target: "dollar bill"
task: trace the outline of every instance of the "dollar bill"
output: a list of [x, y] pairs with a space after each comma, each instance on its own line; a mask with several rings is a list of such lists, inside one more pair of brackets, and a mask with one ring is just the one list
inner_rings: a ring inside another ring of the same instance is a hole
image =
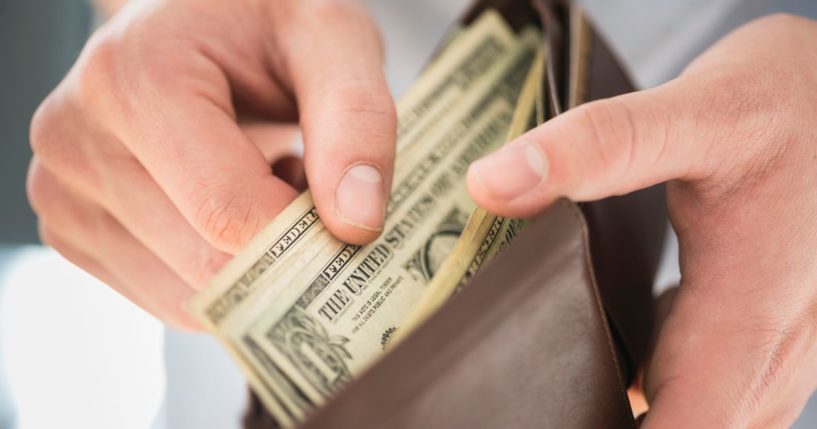
[[[484, 265], [503, 250], [519, 233], [527, 222], [520, 219], [511, 219], [493, 215], [481, 208], [474, 208], [459, 239], [431, 280], [420, 299], [404, 322], [403, 327], [396, 339], [402, 339], [412, 330], [437, 310], [463, 287]], [[539, 50], [522, 87], [505, 141], [510, 141], [536, 125], [540, 112], [538, 108], [541, 104], [542, 82], [545, 60], [544, 51]]]
[[[473, 88], [458, 101], [456, 111], [446, 112], [447, 122], [435, 127], [403, 154], [404, 173], [393, 187], [383, 235], [368, 246], [355, 246], [332, 241], [292, 279], [281, 285], [272, 286], [276, 291], [255, 298], [225, 334], [257, 369], [261, 360], [274, 366], [276, 373], [286, 379], [287, 390], [299, 396], [288, 401], [319, 405], [380, 355], [454, 246], [475, 206], [465, 190], [464, 175], [468, 164], [504, 143], [513, 116], [518, 96], [538, 50], [539, 36], [536, 30], [523, 31], [510, 55], [498, 59], [490, 69], [489, 84]], [[264, 384], [274, 385], [277, 381], [264, 370], [256, 370]]]
[[[450, 44], [446, 54], [433, 63], [398, 102], [398, 153], [410, 148], [412, 142], [422, 139], [424, 133], [440, 120], [461, 95], [485, 79], [490, 63], [501, 57], [516, 43], [514, 34], [495, 11], [488, 11], [466, 31]], [[297, 251], [309, 246], [303, 245], [323, 230], [309, 192], [300, 196], [258, 235], [239, 255], [229, 262], [189, 304], [192, 313], [198, 315], [204, 324], [213, 330], [242, 304], [255, 290], [263, 287], [274, 272], [274, 267], [284, 266], [291, 272], [293, 268], [285, 261], [306, 259]], [[401, 156], [394, 167], [399, 171]]]
[[[236, 325], [243, 324], [250, 312], [245, 308], [260, 300], [258, 296], [274, 296], [313, 260], [332, 238], [324, 230], [308, 192], [298, 198], [268, 226], [212, 280], [210, 284], [190, 302], [190, 310], [217, 335], [247, 376], [249, 382], [273, 415], [285, 426], [303, 418], [305, 412], [314, 407], [314, 403], [271, 359], [259, 352], [257, 345], [246, 341], [236, 341]], [[415, 142], [427, 141], [426, 134], [440, 122], [464, 94], [469, 93], [473, 87], [484, 85], [492, 64], [507, 54], [517, 43], [515, 35], [496, 12], [488, 12], [467, 29], [462, 30], [440, 57], [436, 59], [398, 103], [398, 158], [395, 168], [395, 181], [402, 177], [417, 178], [417, 173], [401, 167], [405, 152], [415, 151]], [[388, 210], [397, 209], [398, 198], [392, 200]]]

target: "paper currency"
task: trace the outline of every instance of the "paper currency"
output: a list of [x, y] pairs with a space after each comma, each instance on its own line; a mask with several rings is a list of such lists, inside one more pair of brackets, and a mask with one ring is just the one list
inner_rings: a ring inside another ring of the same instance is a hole
[[[323, 227], [308, 193], [300, 196], [214, 278], [210, 285], [191, 302], [191, 311], [217, 335], [243, 369], [248, 380], [272, 415], [284, 426], [296, 424], [379, 357], [419, 301], [425, 289], [451, 255], [476, 206], [465, 191], [464, 177], [468, 164], [505, 143], [511, 125], [517, 126], [520, 102], [527, 105], [527, 120], [535, 102], [529, 95], [530, 71], [539, 65], [539, 31], [529, 28], [515, 35], [495, 12], [488, 12], [467, 28], [461, 29], [398, 104], [398, 153], [383, 235], [366, 247], [337, 242]], [[463, 280], [447, 273], [446, 278], [456, 286]]]
[[[409, 316], [404, 320], [402, 330], [396, 339], [401, 339], [439, 308], [473, 277], [481, 267], [504, 249], [516, 236], [527, 223], [523, 220], [506, 218], [492, 215], [483, 209], [476, 207], [472, 213], [456, 244], [435, 274]], [[536, 125], [540, 114], [536, 108], [542, 104], [540, 99], [542, 78], [544, 66], [544, 52], [539, 50], [523, 85], [505, 141], [510, 141]]]
[[[398, 102], [398, 155], [395, 167], [395, 183], [398, 175], [404, 174], [402, 153], [412, 146], [412, 142], [421, 140], [428, 131], [446, 115], [440, 114], [449, 110], [462, 94], [485, 81], [490, 64], [503, 56], [516, 42], [513, 34], [496, 12], [487, 12], [472, 27], [449, 44], [450, 53], [434, 61], [416, 83]], [[303, 250], [305, 242], [322, 229], [309, 193], [304, 193], [286, 209], [219, 273], [211, 281], [207, 288], [194, 298], [190, 306], [194, 314], [205, 314], [204, 323], [214, 330], [256, 290], [265, 286], [275, 267], [288, 266], [284, 261], [306, 259], [295, 253], [299, 249]], [[287, 271], [294, 271], [291, 266]]]

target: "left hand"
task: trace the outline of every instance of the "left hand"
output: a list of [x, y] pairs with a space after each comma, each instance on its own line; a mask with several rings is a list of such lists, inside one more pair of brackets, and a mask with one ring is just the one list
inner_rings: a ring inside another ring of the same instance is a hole
[[468, 175], [469, 191], [480, 205], [499, 215], [521, 217], [536, 215], [562, 195], [579, 202], [628, 193], [666, 180], [670, 219], [679, 239], [682, 283], [646, 372], [646, 392], [651, 406], [644, 428], [704, 428], [787, 427], [796, 419], [817, 384], [817, 21], [778, 14], [749, 24], [731, 34], [694, 61], [680, 77], [657, 88], [590, 103], [570, 111], [525, 134], [498, 152], [472, 165]]

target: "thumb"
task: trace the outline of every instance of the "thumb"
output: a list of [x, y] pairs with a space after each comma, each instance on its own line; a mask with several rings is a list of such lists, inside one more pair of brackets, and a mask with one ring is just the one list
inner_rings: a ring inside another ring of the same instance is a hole
[[714, 137], [701, 135], [698, 131], [709, 133], [716, 128], [703, 125], [694, 110], [683, 106], [697, 106], [701, 97], [685, 89], [685, 83], [678, 80], [656, 88], [589, 103], [569, 111], [526, 133], [492, 154], [471, 165], [467, 177], [469, 191], [479, 205], [497, 214], [516, 217], [528, 217], [536, 214], [561, 196], [577, 201], [587, 201], [626, 193], [671, 179], [693, 179], [706, 177], [710, 169], [703, 145]]
[[300, 121], [304, 139], [304, 159], [306, 174], [315, 204], [323, 222], [334, 235], [344, 241], [359, 244], [374, 240], [382, 229], [394, 162], [396, 134], [396, 112], [383, 72], [382, 49], [377, 28], [361, 4], [353, 0], [299, 1], [289, 3], [293, 8], [285, 16], [289, 22], [279, 22], [278, 32], [287, 36], [278, 38], [280, 52], [287, 58], [286, 71], [298, 103]]

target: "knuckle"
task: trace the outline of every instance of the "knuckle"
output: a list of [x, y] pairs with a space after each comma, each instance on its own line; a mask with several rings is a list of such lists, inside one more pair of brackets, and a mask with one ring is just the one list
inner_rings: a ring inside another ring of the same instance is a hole
[[[694, 118], [696, 123], [708, 125], [706, 129], [701, 129], [710, 138], [706, 139], [707, 152], [712, 160], [724, 160], [714, 164], [716, 171], [728, 171], [733, 175], [741, 176], [746, 172], [761, 168], [770, 163], [781, 155], [790, 139], [789, 132], [793, 129], [787, 121], [792, 116], [783, 110], [787, 104], [785, 101], [777, 102], [774, 87], [775, 83], [769, 80], [766, 73], [756, 71], [733, 71], [712, 76], [706, 84], [702, 86], [704, 102], [695, 110]], [[717, 114], [713, 115], [713, 106], [717, 106]], [[734, 166], [742, 166], [735, 170]]]
[[45, 194], [49, 186], [46, 182], [53, 184], [53, 175], [70, 180], [78, 180], [82, 183], [97, 187], [101, 184], [99, 175], [101, 168], [93, 160], [105, 155], [109, 148], [103, 146], [93, 136], [93, 132], [89, 132], [80, 124], [66, 122], [71, 120], [64, 117], [72, 115], [63, 111], [65, 107], [47, 98], [34, 114], [30, 127], [29, 136], [31, 149], [34, 155], [29, 170], [29, 175], [27, 180], [28, 194], [30, 198], [36, 198], [40, 194]]
[[101, 147], [93, 129], [88, 128], [82, 119], [77, 119], [76, 112], [72, 112], [71, 102], [63, 101], [63, 94], [51, 95], [39, 106], [32, 118], [29, 130], [29, 144], [37, 162], [49, 170], [62, 176], [77, 176], [87, 179], [93, 178], [99, 167], [93, 163], [94, 153], [101, 154], [100, 149], [108, 150]]
[[86, 103], [104, 103], [108, 97], [116, 93], [115, 88], [116, 79], [120, 71], [119, 58], [121, 51], [120, 43], [115, 39], [102, 34], [96, 34], [88, 44], [77, 64], [77, 92], [82, 100]]
[[107, 102], [105, 107], [101, 106], [102, 100], [110, 96], [111, 91], [106, 82], [110, 79], [110, 66], [97, 65], [111, 60], [99, 59], [107, 55], [94, 53], [106, 50], [98, 47], [89, 47], [85, 52], [65, 81], [40, 104], [32, 117], [29, 129], [29, 143], [32, 151], [44, 165], [54, 172], [70, 171], [78, 174], [91, 167], [88, 163], [92, 155], [86, 150], [100, 141], [98, 130], [108, 128], [109, 115], [115, 105]]
[[332, 94], [323, 101], [327, 107], [324, 111], [329, 117], [325, 118], [326, 122], [343, 121], [343, 126], [372, 137], [374, 140], [392, 137], [396, 134], [397, 120], [396, 108], [390, 95], [382, 82], [369, 79], [355, 79], [341, 82], [332, 86], [327, 93]]
[[396, 117], [396, 109], [392, 99], [382, 81], [373, 79], [348, 79], [334, 85], [330, 88], [337, 110], [358, 113], [364, 113], [376, 115], [386, 120], [394, 120]]
[[622, 175], [628, 171], [634, 162], [637, 145], [637, 130], [632, 113], [626, 104], [615, 99], [609, 99], [587, 104], [578, 108], [579, 124], [587, 134], [585, 141], [590, 142], [589, 153], [584, 154], [585, 161], [589, 163], [590, 171], [603, 172], [607, 175], [611, 174]]
[[33, 153], [40, 157], [51, 157], [54, 151], [60, 147], [63, 140], [58, 137], [58, 111], [59, 107], [53, 95], [46, 98], [40, 105], [35, 112], [30, 123], [29, 134], [29, 142]]
[[34, 212], [40, 216], [44, 214], [48, 206], [48, 201], [47, 196], [49, 193], [48, 187], [50, 186], [46, 179], [46, 178], [39, 163], [34, 160], [30, 167], [26, 182], [26, 191], [29, 202]]
[[238, 196], [223, 190], [215, 190], [201, 198], [195, 214], [194, 221], [203, 237], [218, 249], [230, 251], [236, 250], [250, 239], [252, 234], [257, 228], [259, 223], [255, 210], [255, 203], [245, 197]]
[[[168, 33], [167, 27], [154, 13], [131, 20], [117, 27], [104, 26], [91, 36], [72, 71], [70, 82], [71, 94], [83, 110], [93, 111], [95, 121], [102, 120], [110, 126], [122, 125], [143, 113], [146, 100], [158, 93], [167, 96], [170, 91], [176, 91], [179, 82], [173, 77], [184, 72], [194, 76], [202, 71], [183, 69], [189, 64], [197, 64], [196, 60], [178, 61], [179, 42], [172, 34]], [[174, 69], [167, 68], [169, 63], [173, 63]]]

